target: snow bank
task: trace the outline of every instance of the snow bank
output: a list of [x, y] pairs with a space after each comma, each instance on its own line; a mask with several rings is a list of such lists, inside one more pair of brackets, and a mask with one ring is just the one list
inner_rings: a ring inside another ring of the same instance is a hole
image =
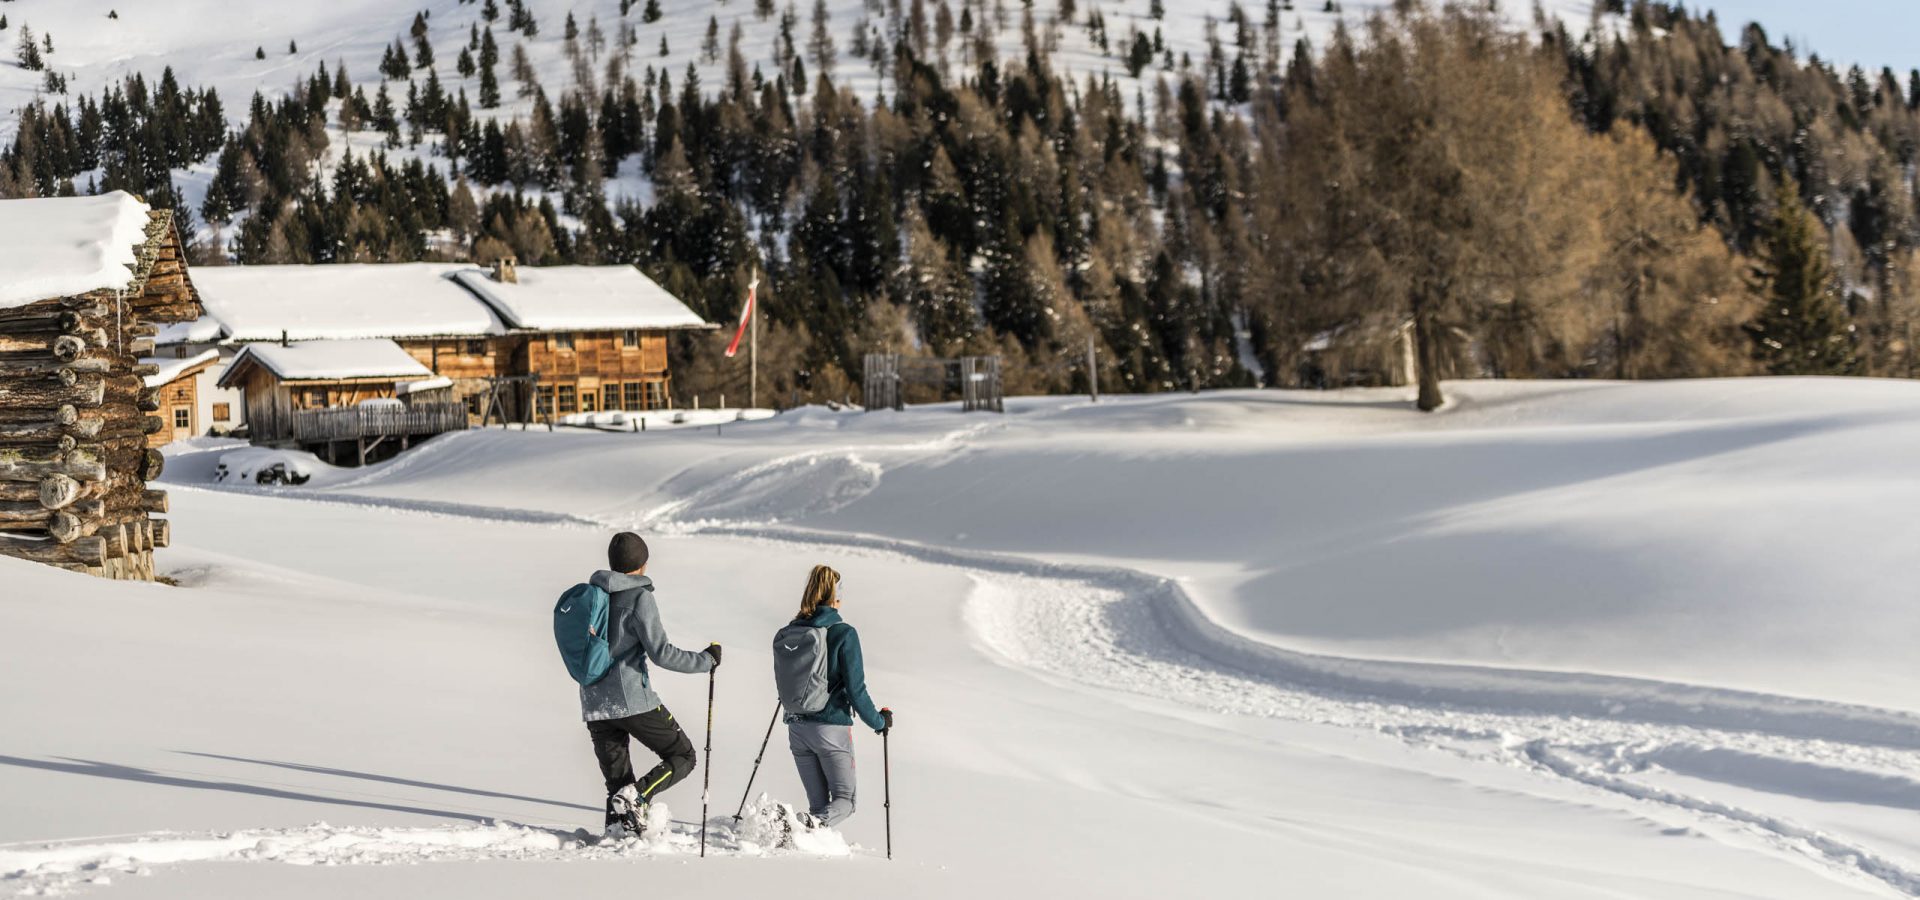
[[453, 280], [454, 273], [473, 270], [464, 264], [407, 263], [379, 264], [224, 266], [195, 268], [194, 279], [209, 318], [219, 323], [227, 338], [238, 341], [276, 341], [285, 335], [292, 341], [449, 336], [485, 336], [503, 334], [506, 329], [488, 308]]
[[316, 470], [327, 467], [315, 456], [307, 452], [264, 448], [249, 448], [222, 453], [213, 471], [213, 481], [240, 484], [276, 485], [281, 484], [303, 485], [309, 481]]
[[148, 206], [123, 190], [92, 197], [44, 198], [0, 201], [0, 308], [16, 307], [47, 299], [105, 289], [125, 288], [132, 279], [131, 267], [136, 263], [136, 248], [144, 244], [150, 219]]
[[501, 283], [482, 270], [464, 269], [453, 277], [487, 302], [513, 327], [546, 331], [561, 330], [674, 329], [705, 328], [708, 324], [677, 298], [632, 266], [519, 267], [515, 283]]
[[609, 411], [573, 414], [559, 417], [556, 422], [566, 426], [615, 431], [648, 430], [721, 425], [736, 422], [758, 421], [774, 417], [776, 413], [771, 409], [749, 408], [744, 409], [725, 408], [719, 409], [664, 410], [644, 411]]

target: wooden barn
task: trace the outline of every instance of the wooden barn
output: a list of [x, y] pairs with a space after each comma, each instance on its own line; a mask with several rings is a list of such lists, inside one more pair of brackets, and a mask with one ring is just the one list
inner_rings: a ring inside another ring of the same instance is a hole
[[153, 354], [153, 338], [161, 324], [193, 320], [201, 311], [170, 212], [156, 210], [123, 191], [98, 196], [0, 201], [0, 553], [111, 578], [152, 580], [152, 551], [169, 543], [168, 523], [151, 517], [167, 509], [166, 494], [146, 487], [160, 473], [163, 457], [149, 446], [151, 436], [165, 430], [156, 389], [145, 382], [160, 371], [140, 358]]
[[254, 444], [305, 449], [335, 464], [361, 465], [387, 457], [431, 436], [467, 427], [465, 407], [450, 400], [451, 381], [436, 375], [393, 341], [377, 339], [248, 344], [225, 370], [220, 386], [242, 388], [246, 399], [247, 419]]

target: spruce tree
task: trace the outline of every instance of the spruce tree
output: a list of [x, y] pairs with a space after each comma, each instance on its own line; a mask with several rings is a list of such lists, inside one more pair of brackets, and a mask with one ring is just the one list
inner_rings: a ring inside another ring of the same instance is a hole
[[462, 48], [456, 62], [456, 69], [462, 79], [469, 78], [475, 74], [476, 68], [472, 54], [468, 49]]
[[44, 66], [39, 45], [35, 40], [32, 32], [29, 26], [23, 25], [20, 30], [20, 39], [18, 45], [18, 59], [21, 67], [29, 71], [38, 71]]
[[480, 106], [484, 109], [493, 109], [499, 106], [501, 98], [499, 83], [493, 66], [485, 66], [480, 69], [480, 78], [478, 96]]
[[644, 22], [649, 23], [657, 22], [661, 18], [663, 14], [659, 4], [659, 0], [647, 0], [647, 3], [643, 11], [642, 18]]
[[1853, 329], [1836, 297], [1835, 280], [1827, 258], [1824, 229], [1800, 201], [1797, 184], [1788, 178], [1778, 189], [1775, 214], [1766, 227], [1755, 272], [1755, 286], [1765, 301], [1759, 316], [1746, 327], [1754, 342], [1754, 356], [1772, 375], [1842, 375], [1855, 373], [1859, 366], [1853, 342]]

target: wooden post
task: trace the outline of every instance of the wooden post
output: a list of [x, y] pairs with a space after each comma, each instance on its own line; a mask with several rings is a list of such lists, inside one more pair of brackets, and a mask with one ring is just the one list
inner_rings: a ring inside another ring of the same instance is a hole
[[1089, 333], [1086, 343], [1086, 363], [1090, 394], [1090, 402], [1098, 403], [1099, 399], [1098, 373], [1094, 339]]

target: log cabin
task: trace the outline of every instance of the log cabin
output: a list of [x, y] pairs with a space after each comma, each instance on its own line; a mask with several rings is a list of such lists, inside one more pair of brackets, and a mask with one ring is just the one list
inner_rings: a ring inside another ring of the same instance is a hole
[[97, 196], [0, 201], [0, 553], [107, 578], [153, 580], [153, 550], [170, 543], [168, 522], [152, 517], [167, 510], [167, 494], [146, 488], [160, 473], [164, 458], [149, 445], [151, 436], [165, 429], [157, 389], [145, 381], [161, 372], [142, 358], [153, 354], [153, 338], [161, 325], [193, 320], [201, 311], [171, 212], [152, 209], [137, 197], [119, 191]]
[[182, 331], [175, 352], [185, 354], [218, 347], [225, 356], [218, 369], [230, 368], [241, 348], [253, 343], [385, 339], [396, 343], [435, 376], [450, 380], [449, 398], [466, 407], [470, 424], [529, 420], [579, 412], [670, 408], [673, 403], [667, 345], [670, 330], [715, 328], [631, 266], [520, 267], [507, 258], [488, 267], [435, 263], [208, 268], [197, 274], [209, 321], [219, 326]]

